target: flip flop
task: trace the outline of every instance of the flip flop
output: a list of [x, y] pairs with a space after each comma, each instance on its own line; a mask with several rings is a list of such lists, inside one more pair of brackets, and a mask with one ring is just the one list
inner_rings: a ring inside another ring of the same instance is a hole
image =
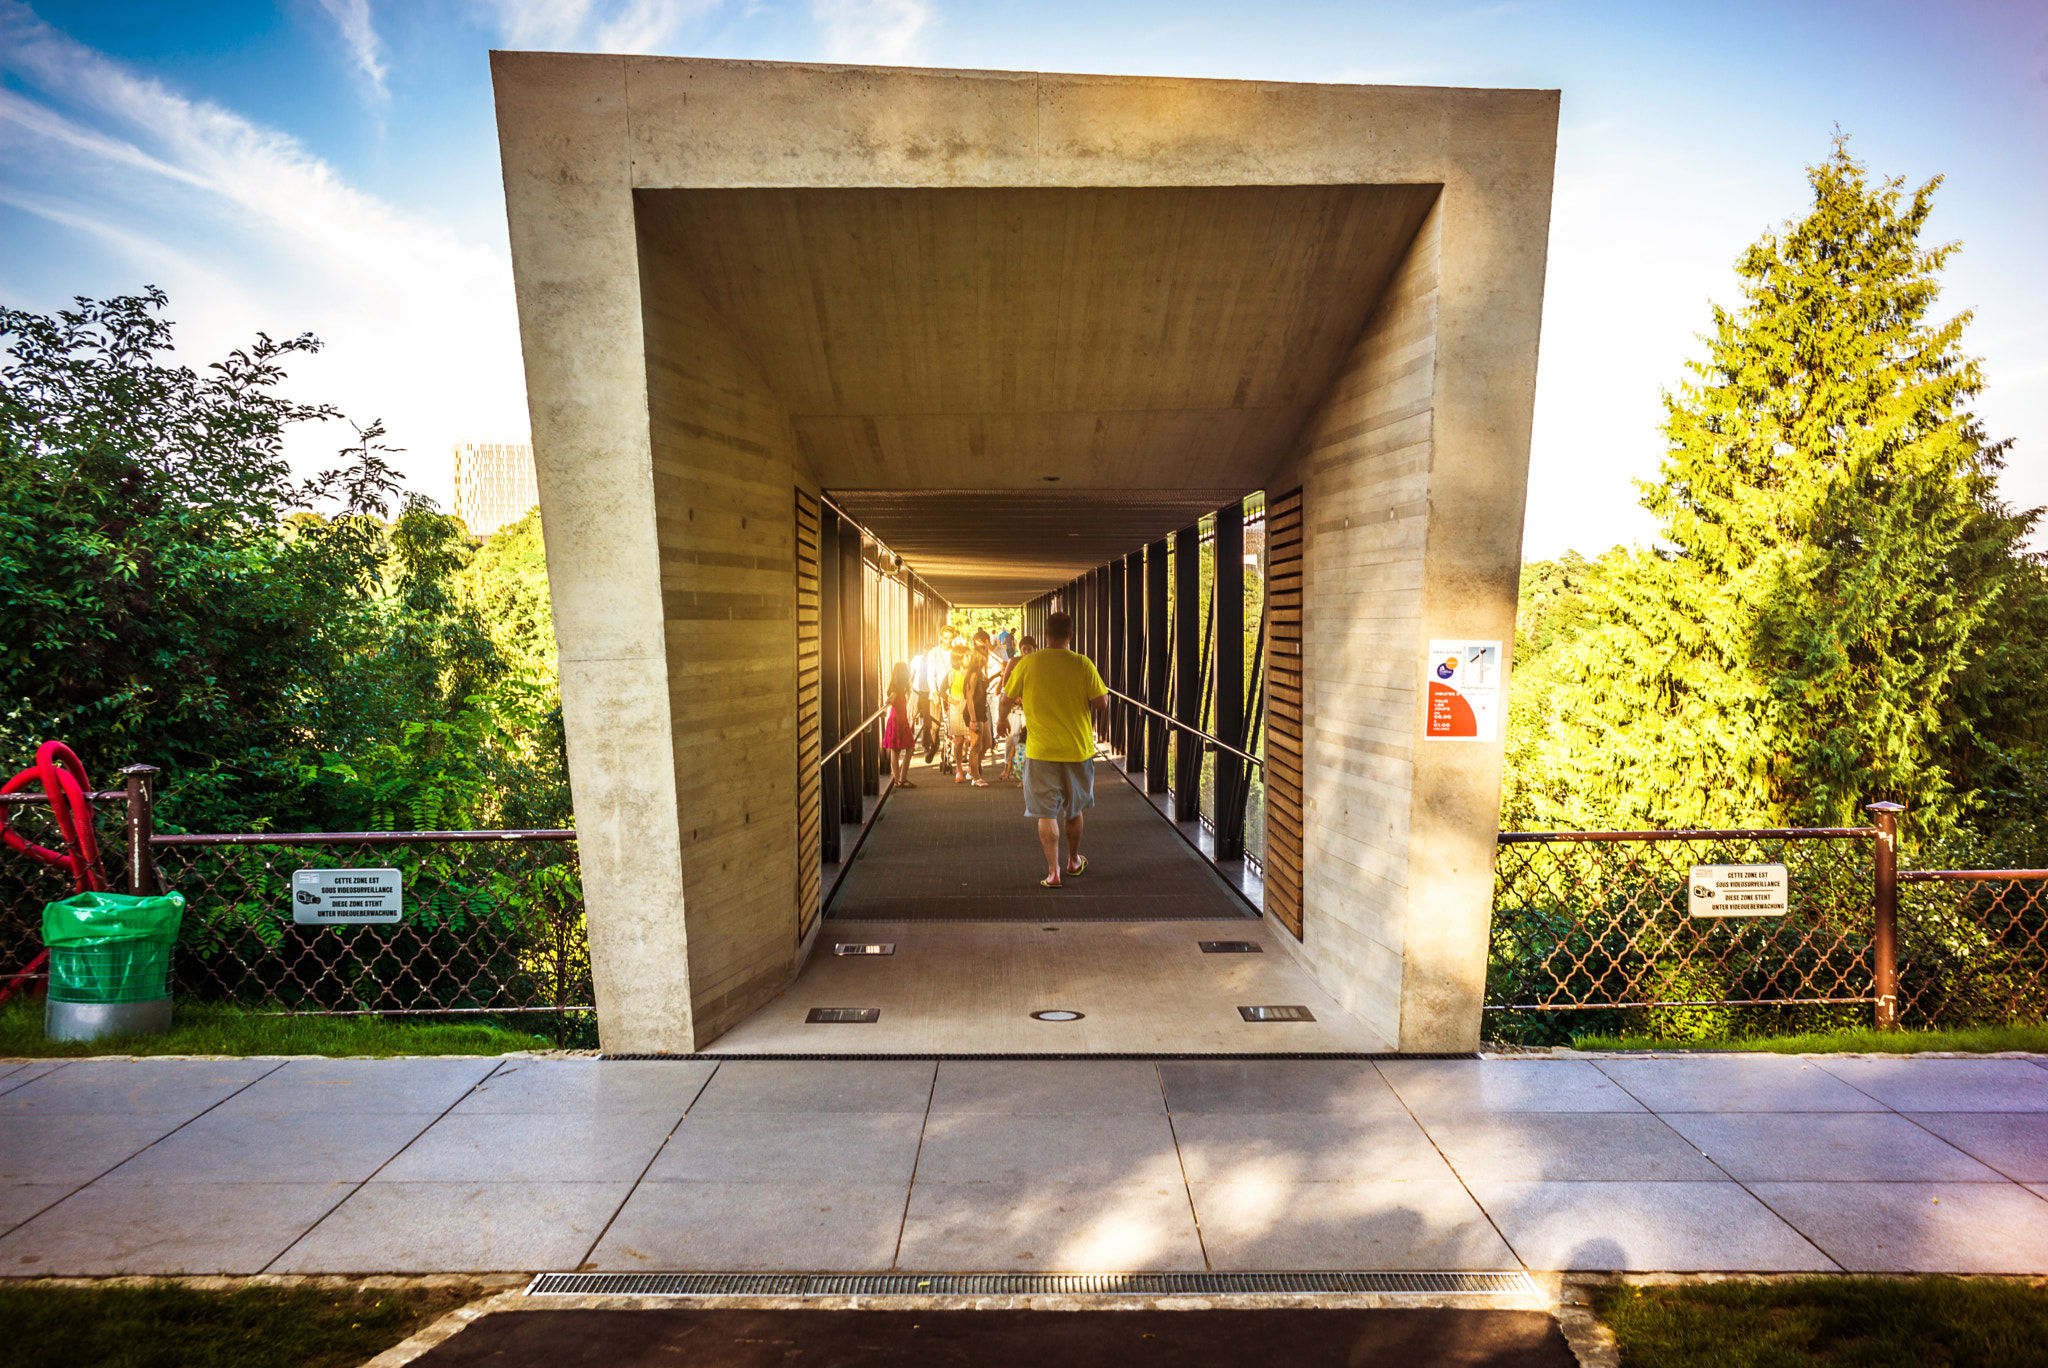
[[971, 787], [990, 787], [986, 781], [979, 779], [975, 779], [971, 781]]
[[1039, 880], [1039, 886], [1046, 889], [1057, 890], [1063, 887], [1063, 884], [1055, 881], [1049, 878]]
[[1081, 857], [1075, 867], [1065, 871], [1066, 876], [1079, 876], [1086, 873], [1088, 866], [1087, 857]]

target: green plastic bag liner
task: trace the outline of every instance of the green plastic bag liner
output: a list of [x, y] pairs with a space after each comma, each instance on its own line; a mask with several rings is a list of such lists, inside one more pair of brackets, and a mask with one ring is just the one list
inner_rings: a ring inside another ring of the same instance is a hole
[[43, 940], [50, 953], [50, 998], [58, 1002], [119, 1003], [159, 1000], [168, 996], [172, 955], [185, 906], [182, 893], [147, 896], [88, 892], [44, 905]]

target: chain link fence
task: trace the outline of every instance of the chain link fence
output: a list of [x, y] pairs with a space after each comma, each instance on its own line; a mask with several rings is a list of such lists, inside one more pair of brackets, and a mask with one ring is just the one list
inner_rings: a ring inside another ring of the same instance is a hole
[[[2044, 914], [2048, 914], [2048, 870], [1899, 871], [1893, 884], [1878, 866], [1879, 827], [1818, 829], [1501, 834], [1497, 850], [1485, 1013], [1489, 1038], [1522, 1044], [1554, 1044], [1587, 1034], [1685, 1039], [1831, 1030], [1872, 1023], [1948, 1028], [2041, 1021], [2048, 1004]], [[1782, 864], [1788, 875], [1786, 914], [1766, 917], [1693, 917], [1687, 893], [1693, 866]]]
[[[189, 835], [150, 833], [145, 837], [156, 888], [183, 893], [186, 902], [173, 978], [174, 997], [302, 1014], [385, 1014], [457, 1018], [499, 1017], [558, 1035], [587, 1035], [595, 1004], [574, 831], [474, 831], [470, 832]], [[292, 875], [306, 868], [397, 868], [403, 883], [403, 920], [392, 924], [301, 924], [294, 920]], [[41, 907], [71, 892], [66, 876], [22, 857], [0, 859], [0, 982], [15, 977], [41, 954]], [[135, 845], [124, 803], [96, 809], [96, 827], [109, 880], [115, 888], [134, 889], [126, 852]], [[56, 846], [46, 809], [18, 804], [9, 817], [33, 841]]]

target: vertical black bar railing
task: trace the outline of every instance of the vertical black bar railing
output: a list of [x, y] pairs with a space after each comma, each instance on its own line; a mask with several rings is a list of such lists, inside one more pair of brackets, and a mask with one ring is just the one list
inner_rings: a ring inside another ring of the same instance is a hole
[[[1146, 569], [1145, 703], [1154, 708], [1168, 711], [1170, 655], [1169, 648], [1170, 629], [1167, 542], [1163, 539], [1151, 543], [1145, 551]], [[1163, 719], [1148, 715], [1146, 749], [1146, 792], [1163, 794], [1168, 788], [1167, 726]]]
[[[1125, 611], [1126, 639], [1124, 651], [1126, 692], [1139, 699], [1149, 701], [1145, 683], [1145, 572], [1142, 552], [1135, 552], [1125, 558], [1126, 607]], [[1127, 766], [1142, 771], [1147, 768], [1146, 741], [1149, 728], [1143, 714], [1126, 704], [1126, 746]]]
[[[1244, 692], [1244, 611], [1243, 502], [1237, 500], [1220, 508], [1215, 515], [1214, 560], [1212, 600], [1215, 631], [1213, 730], [1217, 736], [1238, 749], [1246, 750]], [[1240, 860], [1244, 852], [1244, 764], [1235, 756], [1219, 748], [1214, 763], [1216, 859]]]
[[821, 508], [819, 540], [819, 632], [820, 642], [819, 687], [820, 753], [834, 757], [825, 761], [820, 769], [820, 858], [836, 865], [841, 859], [842, 764], [836, 756], [843, 733], [841, 710], [841, 614], [839, 542], [839, 516], [829, 504]]
[[1178, 724], [1173, 747], [1173, 813], [1175, 821], [1196, 821], [1199, 817], [1201, 745], [1189, 743], [1188, 732], [1201, 729], [1202, 679], [1200, 603], [1199, 528], [1192, 525], [1174, 534], [1173, 618], [1175, 669], [1173, 717]]

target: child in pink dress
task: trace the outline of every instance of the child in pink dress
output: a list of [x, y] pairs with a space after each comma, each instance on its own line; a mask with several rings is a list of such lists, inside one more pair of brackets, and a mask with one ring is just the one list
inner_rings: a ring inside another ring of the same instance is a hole
[[882, 739], [882, 749], [890, 756], [892, 787], [909, 788], [917, 787], [908, 778], [910, 756], [915, 744], [915, 735], [909, 717], [908, 708], [912, 679], [908, 663], [898, 662], [892, 672], [886, 696], [888, 707]]

